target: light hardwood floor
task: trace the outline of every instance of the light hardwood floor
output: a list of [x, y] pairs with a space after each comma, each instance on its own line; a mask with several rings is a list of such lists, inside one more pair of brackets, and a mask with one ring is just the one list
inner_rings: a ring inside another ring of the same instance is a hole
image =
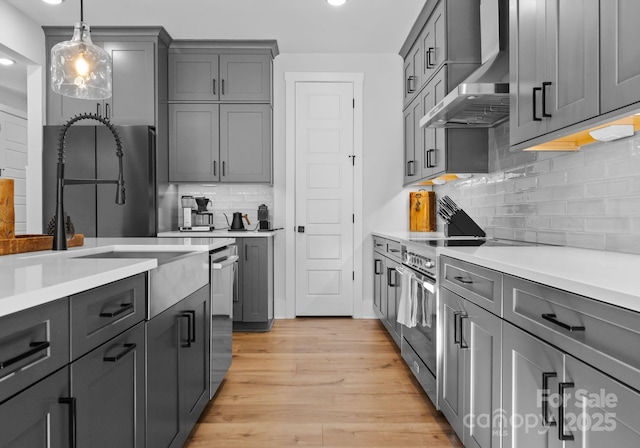
[[205, 410], [185, 446], [189, 448], [214, 447], [276, 447], [299, 446], [350, 447], [462, 447], [446, 420], [434, 407], [402, 360], [399, 351], [378, 320], [356, 320], [345, 318], [299, 318], [294, 320], [276, 320], [271, 333], [234, 333], [232, 366], [218, 394]]

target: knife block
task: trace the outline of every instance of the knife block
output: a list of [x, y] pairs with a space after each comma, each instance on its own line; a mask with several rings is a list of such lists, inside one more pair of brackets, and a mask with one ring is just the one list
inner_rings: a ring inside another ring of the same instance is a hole
[[410, 230], [412, 232], [436, 232], [436, 207], [435, 192], [431, 191], [410, 192], [409, 212]]
[[1, 178], [0, 181], [0, 239], [10, 239], [15, 237], [15, 220], [14, 197], [14, 179]]
[[470, 236], [485, 237], [486, 233], [475, 223], [472, 218], [467, 215], [464, 211], [460, 209], [452, 216], [449, 222], [445, 224], [445, 230], [444, 232], [446, 237], [455, 236]]

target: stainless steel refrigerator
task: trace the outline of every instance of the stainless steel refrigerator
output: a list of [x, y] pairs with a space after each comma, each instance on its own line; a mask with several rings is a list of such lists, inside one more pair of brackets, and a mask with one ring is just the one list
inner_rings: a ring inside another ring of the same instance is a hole
[[[64, 190], [64, 208], [74, 225], [75, 233], [81, 233], [88, 237], [134, 237], [155, 236], [158, 231], [158, 215], [157, 184], [156, 143], [155, 128], [147, 126], [116, 126], [123, 145], [123, 170], [125, 185], [125, 205], [115, 204], [116, 184], [94, 185], [65, 185]], [[67, 130], [65, 148], [65, 178], [102, 179], [116, 179], [118, 174], [118, 161], [114, 136], [105, 126], [82, 126], [76, 125]], [[43, 152], [43, 229], [45, 233], [55, 210], [56, 198], [56, 172], [59, 126], [45, 126]]]

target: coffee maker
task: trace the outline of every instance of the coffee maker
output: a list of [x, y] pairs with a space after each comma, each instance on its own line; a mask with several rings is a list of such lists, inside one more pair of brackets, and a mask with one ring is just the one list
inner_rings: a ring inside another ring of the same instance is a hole
[[210, 199], [206, 197], [195, 197], [194, 199], [197, 206], [197, 210], [193, 214], [192, 218], [193, 226], [199, 229], [208, 230], [214, 230], [213, 221], [213, 213], [208, 211], [207, 205], [211, 203]]
[[258, 231], [271, 231], [271, 224], [269, 220], [269, 213], [268, 208], [266, 204], [261, 204], [258, 208], [258, 213], [257, 213], [259, 224]]
[[192, 210], [196, 207], [196, 203], [194, 197], [186, 195], [181, 197], [181, 205], [183, 212], [183, 225], [179, 230], [190, 230], [193, 224], [192, 217]]

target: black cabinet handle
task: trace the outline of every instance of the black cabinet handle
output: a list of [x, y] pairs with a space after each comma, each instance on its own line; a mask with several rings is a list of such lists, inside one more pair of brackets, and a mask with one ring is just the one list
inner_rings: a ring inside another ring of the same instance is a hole
[[407, 93], [411, 93], [415, 92], [415, 87], [414, 85], [416, 77], [412, 75], [407, 78]]
[[461, 339], [459, 336], [459, 324], [458, 326], [459, 318], [462, 312], [455, 312], [453, 313], [454, 327], [454, 344], [456, 344], [460, 345], [461, 343]]
[[426, 163], [427, 168], [433, 168], [436, 166], [432, 161], [431, 155], [434, 154], [435, 156], [435, 149], [429, 149], [426, 153]]
[[382, 260], [377, 259], [375, 260], [374, 261], [374, 271], [375, 275], [381, 275], [382, 273], [380, 268], [379, 270], [379, 266], [381, 269]]
[[542, 85], [542, 117], [544, 117], [548, 118], [552, 117], [552, 114], [549, 114], [545, 111], [547, 110], [546, 105], [546, 96], [547, 92], [546, 88], [552, 85], [552, 82], [543, 82]]
[[216, 176], [217, 176], [217, 161], [213, 161], [213, 175]]
[[564, 383], [559, 383], [560, 407], [559, 405], [559, 415], [558, 432], [559, 440], [564, 441], [573, 441], [575, 437], [571, 434], [565, 434], [564, 431], [564, 393], [565, 389], [575, 387], [574, 383], [570, 382]]
[[50, 346], [50, 342], [46, 341], [42, 342], [34, 342], [30, 344], [31, 349], [21, 354], [9, 359], [5, 361], [0, 361], [0, 370], [6, 368], [39, 352], [46, 349]]
[[394, 281], [392, 284], [391, 275], [391, 274], [396, 272], [395, 269], [396, 268], [387, 268], [387, 286], [390, 287], [396, 287], [397, 285], [395, 282], [396, 279], [394, 274]]
[[109, 318], [118, 316], [126, 312], [134, 309], [134, 304], [132, 303], [128, 303], [124, 304], [121, 304], [119, 309], [117, 311], [111, 312], [102, 312], [98, 315], [101, 317]]
[[182, 318], [187, 318], [188, 330], [187, 332], [188, 334], [186, 341], [181, 343], [182, 348], [183, 347], [188, 348], [192, 347], [191, 342], [191, 336], [192, 318], [192, 314], [191, 314], [187, 312], [184, 312], [180, 314], [181, 319]]
[[402, 250], [399, 249], [389, 248], [389, 251], [393, 253], [398, 253]]
[[221, 94], [224, 95], [225, 93], [225, 81], [223, 78], [221, 81]]
[[226, 176], [226, 163], [224, 160], [222, 163], [222, 176]]
[[460, 283], [467, 284], [471, 284], [474, 282], [471, 280], [467, 280], [465, 279], [461, 276], [455, 276], [454, 279]]
[[416, 174], [415, 169], [415, 161], [412, 160], [407, 162], [407, 176], [409, 176], [410, 177], [415, 175]]
[[548, 382], [549, 378], [553, 378], [557, 377], [557, 373], [553, 372], [542, 372], [542, 389], [541, 393], [542, 401], [542, 418], [543, 426], [555, 426], [556, 422], [548, 420], [548, 396], [549, 398]]
[[110, 103], [105, 103], [105, 111], [106, 119], [110, 119]]
[[77, 415], [77, 405], [75, 397], [66, 397], [64, 398], [59, 398], [58, 403], [61, 404], [65, 404], [69, 405], [69, 432], [70, 448], [77, 448], [77, 433], [76, 429]]
[[435, 52], [435, 47], [429, 47], [427, 52], [426, 53], [427, 61], [427, 65], [426, 63], [428, 69], [434, 68], [434, 64], [431, 59], [432, 54]]
[[532, 112], [533, 114], [533, 121], [542, 121], [542, 119], [537, 117], [536, 96], [536, 92], [540, 92], [542, 91], [542, 87], [534, 87], [533, 90], [532, 100], [533, 108]]
[[584, 331], [587, 329], [583, 326], [572, 326], [559, 321], [556, 318], [556, 314], [542, 314], [541, 317], [546, 320], [562, 328], [572, 332], [577, 331]]
[[196, 314], [195, 310], [187, 310], [183, 312], [191, 316], [191, 322], [189, 327], [190, 333], [190, 342], [195, 344], [196, 340]]
[[99, 116], [101, 116], [101, 107], [102, 109], [101, 103], [97, 103], [96, 108], [96, 114]]
[[466, 313], [461, 313], [460, 316], [460, 348], [463, 349], [468, 349], [469, 347], [466, 343], [465, 341], [463, 329], [463, 319], [467, 319], [469, 317]]
[[126, 344], [123, 344], [124, 350], [123, 350], [115, 356], [111, 357], [105, 357], [104, 356], [103, 361], [108, 362], [117, 362], [127, 354], [136, 348], [136, 344], [134, 343], [130, 343]]
[[212, 82], [212, 90], [213, 88], [212, 92], [215, 96], [216, 92], [216, 79], [213, 79]]

